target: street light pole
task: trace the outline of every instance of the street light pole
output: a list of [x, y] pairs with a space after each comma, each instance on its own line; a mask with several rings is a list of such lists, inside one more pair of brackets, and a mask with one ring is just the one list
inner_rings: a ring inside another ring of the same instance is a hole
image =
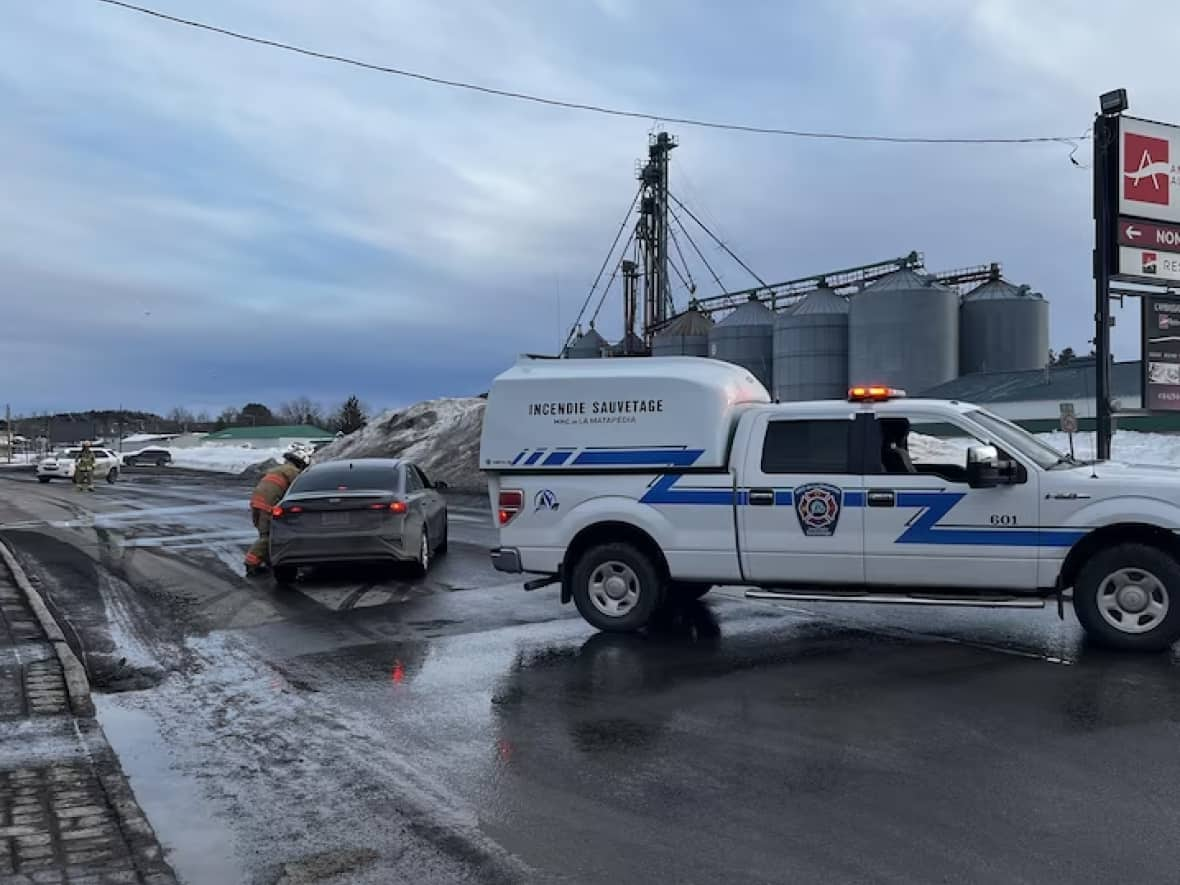
[[1128, 106], [1125, 89], [1104, 93], [1100, 98], [1100, 112], [1095, 119], [1093, 131], [1093, 182], [1095, 237], [1093, 268], [1095, 284], [1095, 374], [1096, 459], [1110, 460], [1113, 428], [1110, 382], [1110, 278], [1115, 266], [1115, 229], [1114, 210], [1118, 203], [1117, 186], [1120, 176], [1118, 167], [1119, 153], [1120, 115]]

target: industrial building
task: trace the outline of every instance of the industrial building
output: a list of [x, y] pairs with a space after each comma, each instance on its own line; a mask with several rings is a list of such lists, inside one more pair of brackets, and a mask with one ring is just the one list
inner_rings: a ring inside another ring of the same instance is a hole
[[687, 309], [649, 330], [650, 347], [634, 331], [613, 347], [594, 327], [576, 336], [563, 353], [567, 358], [598, 358], [625, 355], [696, 355], [724, 360], [746, 367], [780, 402], [841, 397], [854, 384], [883, 383], [906, 390], [911, 395], [927, 395], [964, 376], [988, 376], [1044, 370], [1049, 356], [1049, 304], [1039, 292], [1004, 280], [999, 263], [939, 273], [926, 272], [920, 252], [906, 257], [769, 287], [692, 301]]
[[[1005, 279], [999, 262], [932, 273], [921, 253], [771, 284], [764, 282], [669, 189], [669, 156], [678, 143], [665, 132], [651, 135], [646, 162], [639, 167], [636, 222], [585, 330], [576, 320], [561, 351], [565, 358], [600, 358], [657, 355], [708, 356], [746, 367], [780, 402], [841, 397], [855, 384], [888, 384], [914, 396], [928, 394], [960, 378], [1043, 370], [1049, 358], [1049, 305], [1041, 294]], [[722, 281], [693, 237], [692, 230], [703, 231], [759, 285], [700, 299], [687, 256], [696, 255], [720, 288]], [[622, 338], [612, 345], [594, 325], [615, 277], [623, 282]], [[673, 296], [673, 274], [690, 294], [686, 309], [677, 313]], [[590, 292], [593, 296], [621, 237], [617, 236]]]

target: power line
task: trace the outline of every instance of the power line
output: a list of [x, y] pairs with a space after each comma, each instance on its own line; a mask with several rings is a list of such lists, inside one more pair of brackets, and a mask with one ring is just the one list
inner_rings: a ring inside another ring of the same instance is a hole
[[366, 62], [353, 58], [259, 37], [194, 20], [183, 18], [120, 0], [95, 0], [102, 3], [168, 22], [275, 49], [391, 75], [412, 79], [436, 85], [549, 106], [619, 117], [710, 129], [808, 139], [901, 144], [1005, 145], [1020, 144], [1055, 143], [1074, 145], [1078, 139], [1068, 136], [990, 137], [891, 136], [802, 130], [734, 123], [627, 110], [574, 101], [564, 100], [441, 77], [395, 67]]
[[732, 258], [763, 287], [769, 289], [769, 285], [747, 265], [719, 238], [677, 197], [669, 191], [667, 195], [682, 210]]
[[725, 287], [722, 281], [709, 262], [701, 250], [697, 245], [690, 232], [679, 217], [673, 208], [669, 205], [669, 211], [677, 225], [679, 226], [692, 247], [716, 283], [720, 292], [724, 291]]
[[[613, 255], [624, 230], [639, 200], [641, 191], [637, 191], [626, 212], [615, 236], [609, 251], [580, 309], [563, 345], [563, 349], [570, 344], [573, 339], [577, 327], [580, 323], [583, 316]], [[623, 250], [624, 255], [630, 242], [630, 237]], [[613, 282], [614, 275], [612, 273], [611, 282]], [[595, 310], [595, 318], [599, 311]], [[608, 290], [611, 283], [608, 281]]]
[[[668, 232], [670, 237], [682, 264], [684, 268], [684, 274], [681, 274], [669, 255], [669, 263], [677, 273], [685, 287], [691, 294], [695, 294], [696, 287], [695, 280], [693, 280], [691, 272], [675, 233], [675, 228], [669, 225]], [[688, 279], [683, 278], [686, 273]]]

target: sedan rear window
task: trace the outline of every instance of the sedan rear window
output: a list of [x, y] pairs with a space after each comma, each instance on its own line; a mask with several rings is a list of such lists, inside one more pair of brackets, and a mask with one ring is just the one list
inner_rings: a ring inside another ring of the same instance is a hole
[[340, 462], [312, 467], [298, 477], [292, 488], [292, 492], [312, 492], [342, 490], [397, 490], [399, 486], [398, 470], [384, 465], [380, 466], [354, 462]]

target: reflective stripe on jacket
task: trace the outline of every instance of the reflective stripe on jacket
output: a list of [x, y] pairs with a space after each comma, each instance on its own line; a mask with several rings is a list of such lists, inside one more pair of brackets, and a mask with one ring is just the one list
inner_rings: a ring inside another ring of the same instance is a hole
[[259, 481], [252, 494], [250, 502], [250, 507], [269, 511], [281, 500], [300, 471], [296, 466], [288, 462], [284, 462], [271, 470]]

